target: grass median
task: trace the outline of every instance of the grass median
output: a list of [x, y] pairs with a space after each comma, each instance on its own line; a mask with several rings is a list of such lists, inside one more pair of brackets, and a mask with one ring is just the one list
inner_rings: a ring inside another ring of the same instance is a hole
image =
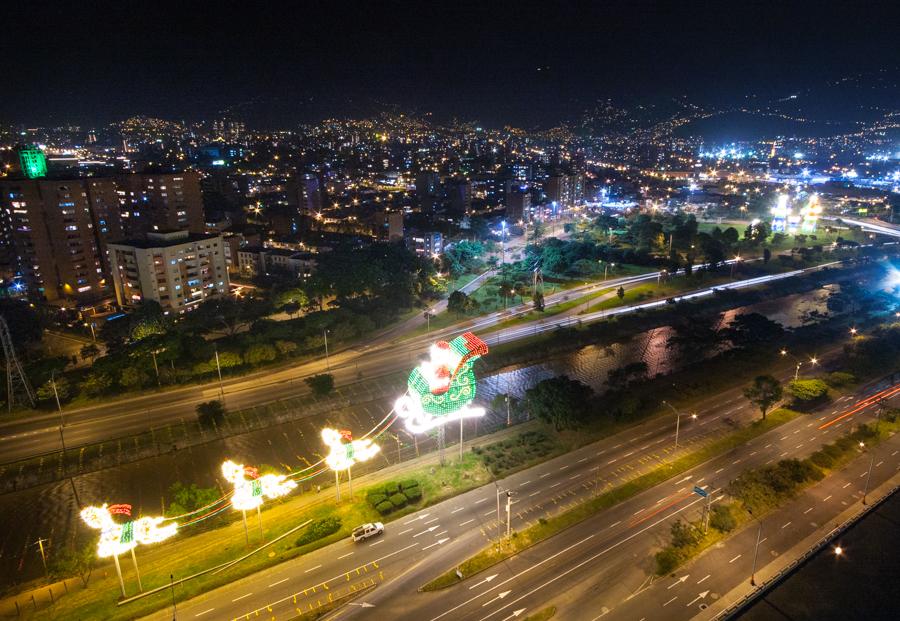
[[[744, 444], [750, 440], [788, 422], [801, 414], [787, 409], [777, 409], [764, 420], [759, 420], [702, 448], [682, 456], [649, 472], [586, 501], [577, 507], [556, 516], [542, 519], [536, 524], [514, 534], [509, 541], [499, 546], [492, 544], [461, 563], [458, 568], [464, 577], [469, 577], [511, 557], [542, 541], [607, 509], [694, 467]], [[454, 567], [421, 587], [422, 591], [435, 591], [460, 582]]]

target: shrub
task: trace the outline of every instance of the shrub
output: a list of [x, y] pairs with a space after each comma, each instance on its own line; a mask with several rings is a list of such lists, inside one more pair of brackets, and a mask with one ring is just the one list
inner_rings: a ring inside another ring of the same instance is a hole
[[849, 385], [854, 383], [858, 380], [853, 374], [846, 372], [836, 371], [825, 376], [824, 380], [829, 386], [837, 388]]
[[664, 575], [670, 573], [680, 565], [681, 561], [681, 554], [675, 547], [667, 547], [656, 553], [655, 558], [657, 567], [656, 571], [658, 575]]
[[411, 503], [419, 500], [422, 496], [422, 490], [418, 487], [412, 487], [404, 490], [403, 494]]
[[732, 507], [725, 505], [717, 505], [712, 508], [709, 523], [711, 527], [723, 533], [727, 533], [733, 530], [737, 525], [737, 521], [733, 513]]
[[378, 493], [371, 493], [367, 495], [367, 501], [373, 508], [386, 500], [387, 500], [387, 496], [380, 492]]
[[407, 504], [407, 497], [401, 493], [397, 493], [390, 496], [389, 500], [392, 505], [397, 508], [401, 508]]
[[679, 548], [688, 547], [694, 545], [700, 540], [701, 536], [699, 532], [694, 526], [679, 519], [674, 522], [671, 527], [672, 546]]
[[225, 409], [221, 401], [217, 400], [210, 401], [201, 403], [196, 406], [196, 410], [199, 424], [205, 428], [212, 428], [215, 426], [222, 425], [225, 419]]
[[298, 547], [318, 540], [328, 536], [340, 530], [342, 523], [340, 517], [329, 517], [315, 520], [309, 524], [300, 536], [295, 542]]
[[810, 456], [810, 461], [818, 467], [829, 469], [833, 467], [835, 460], [827, 451], [817, 451]]
[[392, 496], [392, 495], [400, 493], [400, 485], [396, 482], [389, 482], [384, 485], [384, 494], [388, 496]]
[[388, 500], [384, 500], [375, 507], [376, 511], [377, 511], [382, 515], [386, 515], [390, 513], [390, 512], [394, 510], [394, 505]]
[[304, 379], [305, 383], [308, 385], [315, 395], [322, 396], [326, 396], [331, 393], [334, 388], [334, 377], [330, 374], [320, 374]]
[[815, 379], [800, 379], [789, 382], [788, 391], [793, 397], [796, 404], [807, 409], [828, 399], [828, 385], [821, 380]]
[[404, 492], [408, 489], [418, 487], [419, 483], [417, 480], [410, 479], [406, 480], [400, 482], [400, 487]]

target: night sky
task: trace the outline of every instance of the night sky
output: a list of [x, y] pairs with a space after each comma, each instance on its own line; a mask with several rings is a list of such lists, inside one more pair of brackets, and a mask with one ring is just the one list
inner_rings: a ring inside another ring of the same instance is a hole
[[685, 95], [703, 105], [735, 106], [755, 94], [759, 100], [780, 97], [854, 73], [883, 70], [896, 77], [900, 58], [897, 30], [900, 14], [894, 3], [793, 4], [782, 2], [597, 2], [585, 3], [525, 2], [313, 2], [183, 2], [66, 2], [4, 2], [0, 11], [3, 90], [0, 99], [0, 122], [100, 124], [138, 114], [190, 120], [208, 118], [228, 109], [258, 126], [286, 125], [331, 116], [361, 116], [396, 106], [403, 111], [434, 114], [436, 119], [478, 120], [488, 125], [548, 126], [573, 117], [606, 97], [621, 105]]

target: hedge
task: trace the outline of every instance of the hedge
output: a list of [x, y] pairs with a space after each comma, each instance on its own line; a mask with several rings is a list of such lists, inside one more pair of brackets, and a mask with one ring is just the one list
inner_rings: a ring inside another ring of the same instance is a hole
[[393, 506], [397, 508], [401, 508], [407, 504], [407, 498], [403, 493], [397, 493], [390, 496], [389, 500]]
[[312, 521], [307, 527], [296, 541], [298, 547], [318, 540], [328, 536], [340, 530], [342, 523], [341, 518], [334, 516]]
[[375, 508], [381, 515], [385, 515], [389, 513], [394, 510], [394, 505], [388, 500], [384, 500], [375, 507]]

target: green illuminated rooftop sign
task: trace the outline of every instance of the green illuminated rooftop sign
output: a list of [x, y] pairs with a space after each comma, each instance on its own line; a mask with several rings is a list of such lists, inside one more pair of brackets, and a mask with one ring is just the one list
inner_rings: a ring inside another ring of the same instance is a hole
[[37, 148], [24, 148], [19, 151], [20, 164], [23, 172], [27, 178], [32, 179], [46, 176], [47, 170], [46, 158], [41, 150]]

